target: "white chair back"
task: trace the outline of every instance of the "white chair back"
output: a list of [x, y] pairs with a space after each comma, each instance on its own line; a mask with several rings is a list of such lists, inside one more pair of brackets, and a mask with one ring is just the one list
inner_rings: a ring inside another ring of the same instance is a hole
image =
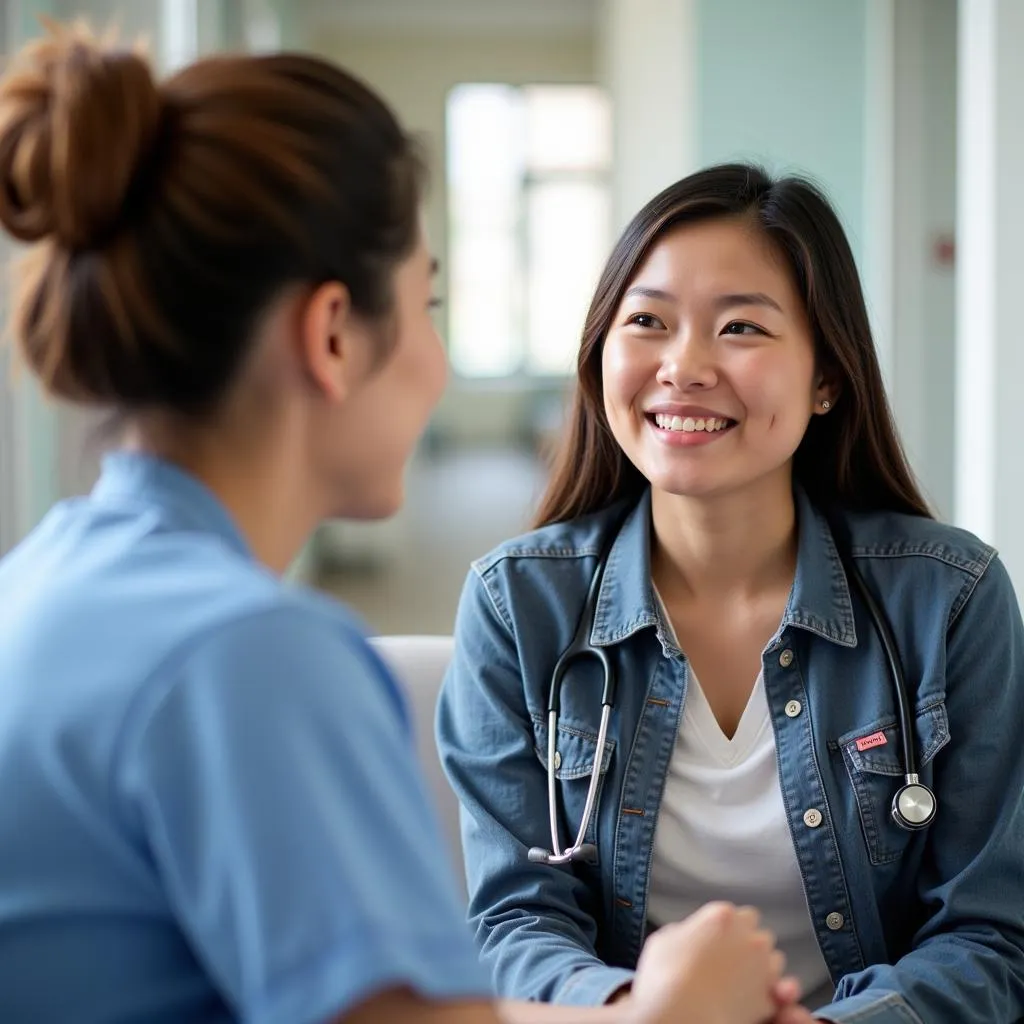
[[372, 644], [392, 671], [406, 693], [414, 725], [417, 752], [434, 805], [449, 847], [461, 891], [465, 894], [465, 880], [459, 826], [459, 804], [442, 769], [435, 742], [434, 719], [439, 690], [452, 655], [453, 641], [451, 636], [383, 636], [372, 639]]

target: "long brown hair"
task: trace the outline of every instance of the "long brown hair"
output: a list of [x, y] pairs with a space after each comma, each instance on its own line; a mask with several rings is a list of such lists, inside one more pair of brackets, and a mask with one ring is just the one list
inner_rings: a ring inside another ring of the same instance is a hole
[[[387, 326], [392, 308], [393, 269], [417, 242], [423, 168], [418, 152], [381, 99], [359, 81], [325, 61], [301, 55], [219, 56], [197, 61], [159, 84], [141, 53], [97, 38], [77, 25], [49, 27], [48, 34], [19, 53], [0, 87], [0, 221], [17, 240], [38, 243], [26, 264], [15, 300], [13, 332], [27, 363], [53, 393], [68, 399], [114, 407], [123, 413], [159, 407], [186, 416], [202, 416], [214, 410], [246, 357], [258, 317], [285, 286], [342, 282], [356, 311]], [[386, 354], [392, 332], [381, 330], [381, 350]]]
[[578, 379], [568, 425], [535, 521], [536, 526], [573, 519], [623, 500], [637, 500], [649, 483], [625, 455], [612, 435], [603, 407], [602, 346], [623, 294], [652, 247], [673, 227], [710, 219], [743, 216], [751, 218], [774, 244], [792, 271], [812, 328], [818, 364], [836, 374], [841, 398], [829, 416], [814, 416], [794, 457], [794, 475], [816, 505], [866, 510], [884, 509], [931, 517], [930, 510], [915, 481], [900, 442], [884, 388], [855, 261], [837, 216], [823, 194], [809, 181], [791, 176], [774, 179], [758, 166], [731, 163], [702, 170], [665, 189], [638, 213], [617, 243], [603, 271], [586, 319], [578, 359]]

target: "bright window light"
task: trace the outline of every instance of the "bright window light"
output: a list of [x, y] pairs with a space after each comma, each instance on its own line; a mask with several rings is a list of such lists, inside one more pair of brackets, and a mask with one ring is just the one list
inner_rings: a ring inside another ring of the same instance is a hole
[[608, 250], [610, 224], [609, 170], [611, 137], [608, 102], [603, 90], [592, 86], [512, 86], [496, 84], [470, 84], [457, 86], [449, 95], [447, 128], [449, 229], [449, 352], [455, 372], [466, 377], [490, 377], [564, 375], [572, 370], [588, 301]]

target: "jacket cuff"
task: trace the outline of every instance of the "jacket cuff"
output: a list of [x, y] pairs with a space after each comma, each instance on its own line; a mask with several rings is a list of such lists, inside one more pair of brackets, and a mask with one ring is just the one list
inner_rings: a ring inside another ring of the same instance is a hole
[[845, 998], [816, 1010], [813, 1015], [817, 1020], [831, 1024], [925, 1024], [899, 993], [889, 992], [882, 994], [869, 991]]
[[597, 1006], [605, 1004], [618, 990], [632, 983], [635, 971], [601, 965], [580, 968], [574, 972], [556, 994], [552, 1002], [562, 1005], [577, 1006]]

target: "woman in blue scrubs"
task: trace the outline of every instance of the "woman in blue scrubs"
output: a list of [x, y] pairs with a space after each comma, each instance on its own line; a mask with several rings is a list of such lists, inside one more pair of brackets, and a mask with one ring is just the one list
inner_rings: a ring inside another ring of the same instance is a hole
[[401, 504], [403, 468], [445, 382], [444, 356], [430, 319], [432, 264], [420, 231], [421, 164], [413, 145], [375, 94], [334, 66], [302, 56], [222, 57], [198, 62], [158, 85], [138, 54], [103, 47], [79, 30], [56, 29], [18, 57], [0, 88], [0, 220], [14, 238], [34, 245], [17, 288], [13, 328], [24, 360], [52, 395], [116, 412], [122, 439], [90, 497], [60, 504], [0, 566], [0, 1020], [42, 1022], [445, 1022], [606, 1020], [754, 1024], [795, 998], [772, 942], [751, 910], [712, 905], [649, 945], [630, 999], [620, 1007], [575, 1012], [490, 1002], [490, 987], [468, 935], [413, 756], [403, 700], [357, 624], [340, 606], [279, 579], [319, 519], [386, 517]]

